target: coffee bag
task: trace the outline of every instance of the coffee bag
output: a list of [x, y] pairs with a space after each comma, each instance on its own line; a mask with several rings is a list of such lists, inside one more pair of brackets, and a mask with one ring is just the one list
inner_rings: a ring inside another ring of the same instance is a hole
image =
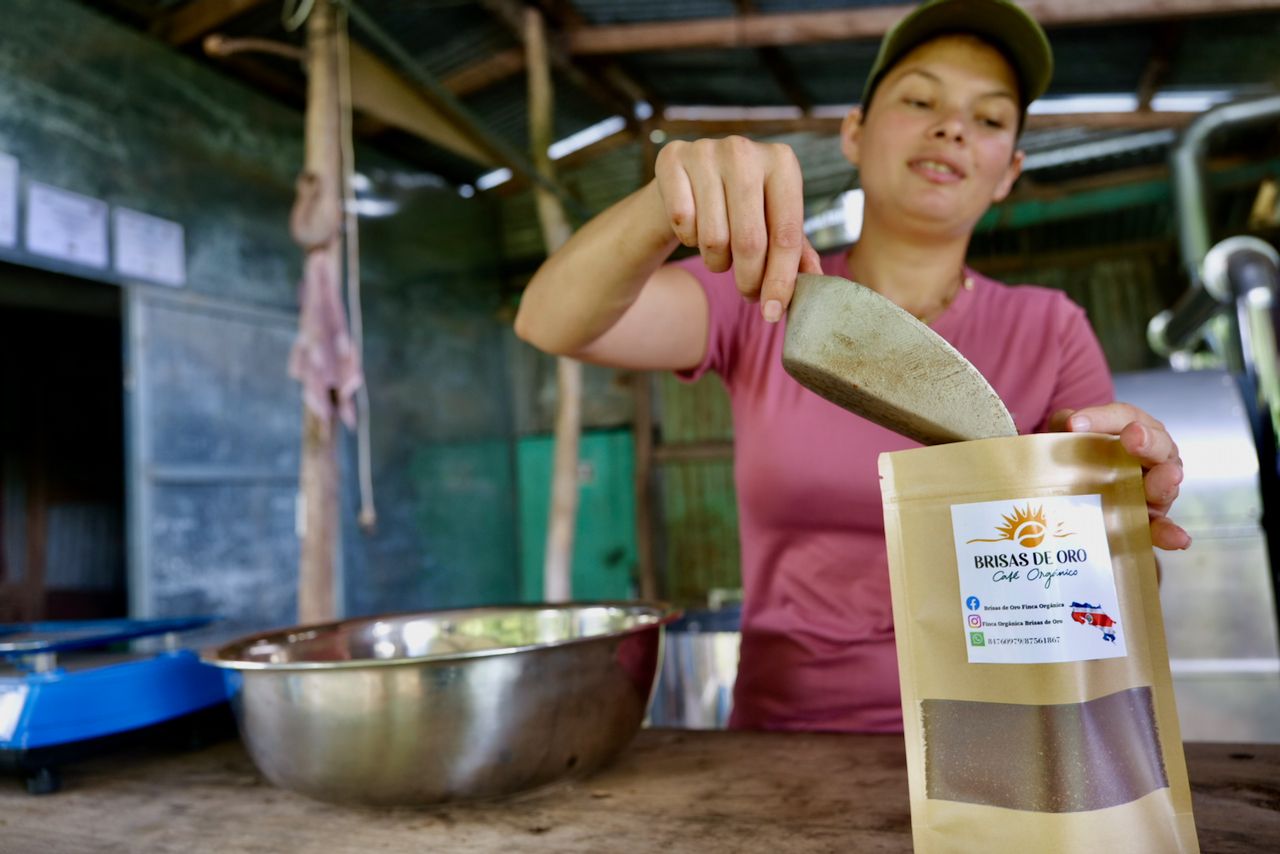
[[1113, 436], [1046, 434], [965, 442], [885, 454], [879, 457], [902, 695], [915, 851], [924, 852], [1070, 852], [1102, 850], [1167, 854], [1198, 851], [1185, 764], [1173, 696], [1141, 470]]

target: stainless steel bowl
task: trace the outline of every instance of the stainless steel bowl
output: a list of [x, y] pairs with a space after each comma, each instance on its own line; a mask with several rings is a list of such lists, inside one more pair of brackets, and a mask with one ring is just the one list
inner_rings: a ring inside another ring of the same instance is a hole
[[679, 615], [662, 604], [605, 603], [468, 609], [372, 617], [259, 634], [238, 640], [205, 655], [206, 662], [236, 671], [232, 679], [241, 682], [234, 702], [243, 740], [258, 767], [275, 785], [324, 800], [344, 803], [419, 804], [511, 794], [572, 775], [585, 775], [607, 763], [629, 743], [644, 719], [661, 653], [662, 627]]

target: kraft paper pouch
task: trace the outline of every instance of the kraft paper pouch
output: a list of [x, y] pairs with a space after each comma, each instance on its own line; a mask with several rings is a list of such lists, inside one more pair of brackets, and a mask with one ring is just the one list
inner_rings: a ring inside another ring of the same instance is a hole
[[1198, 851], [1188, 782], [1172, 688], [1140, 467], [1113, 436], [1045, 434], [940, 445], [879, 456], [903, 707], [915, 852], [1061, 852], [1104, 851], [1161, 854]]

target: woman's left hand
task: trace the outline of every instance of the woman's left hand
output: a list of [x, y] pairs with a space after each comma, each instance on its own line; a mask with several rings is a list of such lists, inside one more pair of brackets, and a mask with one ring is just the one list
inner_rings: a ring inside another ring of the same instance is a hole
[[1122, 446], [1141, 463], [1148, 510], [1151, 522], [1151, 540], [1156, 547], [1168, 550], [1187, 549], [1191, 544], [1191, 538], [1185, 530], [1168, 518], [1169, 509], [1179, 493], [1179, 486], [1184, 477], [1182, 461], [1176, 445], [1162, 423], [1135, 406], [1120, 402], [1074, 410], [1064, 410], [1055, 414], [1051, 421], [1051, 429], [1072, 432], [1093, 432], [1119, 436]]

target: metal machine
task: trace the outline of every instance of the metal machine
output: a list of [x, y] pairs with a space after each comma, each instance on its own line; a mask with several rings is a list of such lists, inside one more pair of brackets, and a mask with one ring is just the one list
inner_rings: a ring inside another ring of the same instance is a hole
[[1280, 254], [1267, 242], [1252, 236], [1232, 236], [1212, 246], [1204, 157], [1211, 138], [1223, 131], [1280, 119], [1280, 95], [1218, 106], [1202, 115], [1186, 129], [1171, 156], [1181, 253], [1191, 286], [1177, 304], [1152, 319], [1147, 332], [1150, 345], [1176, 367], [1194, 362], [1196, 348], [1226, 369], [1219, 372], [1161, 372], [1117, 378], [1117, 397], [1139, 405], [1164, 421], [1179, 445], [1187, 472], [1175, 514], [1196, 540], [1190, 552], [1162, 556], [1166, 574], [1162, 591], [1169, 645], [1184, 734], [1187, 739], [1280, 741], [1280, 656], [1277, 652], [1276, 570], [1280, 565], [1280, 366], [1276, 342], [1280, 303]]
[[1157, 558], [1162, 570], [1161, 602], [1183, 737], [1191, 741], [1280, 741], [1280, 655], [1278, 651], [1276, 610], [1259, 466], [1249, 411], [1237, 375], [1224, 371], [1153, 371], [1116, 375], [1117, 398], [1139, 406], [1162, 421], [1177, 441], [1186, 474], [1172, 517], [1193, 536], [1193, 548], [1183, 552], [1159, 552]]

